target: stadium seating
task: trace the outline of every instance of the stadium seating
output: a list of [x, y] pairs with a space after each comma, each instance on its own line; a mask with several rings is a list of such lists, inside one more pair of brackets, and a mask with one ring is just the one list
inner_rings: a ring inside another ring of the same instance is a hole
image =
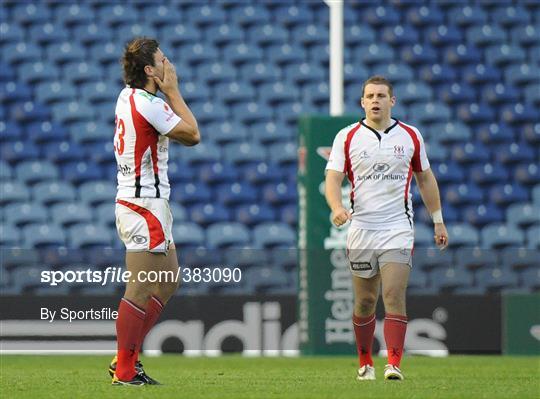
[[[199, 122], [203, 144], [188, 149], [171, 143], [169, 169], [175, 241], [179, 248], [240, 246], [247, 247], [295, 247], [298, 215], [296, 186], [297, 120], [301, 114], [328, 114], [329, 11], [326, 5], [299, 1], [260, 1], [180, 2], [165, 0], [156, 4], [144, 2], [113, 3], [102, 1], [71, 3], [53, 1], [28, 3], [13, 1], [4, 2], [0, 38], [0, 194], [0, 247], [122, 247], [114, 232], [115, 163], [112, 148], [114, 102], [123, 84], [119, 61], [125, 41], [137, 34], [156, 36], [167, 56], [176, 64], [182, 91]], [[347, 112], [359, 114], [358, 100], [362, 82], [372, 74], [381, 73], [393, 80], [397, 102], [394, 115], [420, 128], [425, 140], [431, 165], [440, 185], [451, 246], [444, 254], [434, 251], [430, 217], [421, 205], [414, 185], [417, 247], [424, 255], [415, 254], [419, 274], [412, 280], [415, 293], [478, 293], [515, 289], [536, 290], [540, 288], [532, 260], [540, 246], [540, 154], [537, 149], [540, 139], [540, 82], [539, 9], [536, 1], [498, 2], [464, 0], [457, 2], [344, 2], [345, 98]], [[277, 260], [252, 271], [253, 284], [241, 289], [279, 292], [279, 284], [294, 292], [291, 274], [295, 269], [296, 257], [290, 257], [285, 271]], [[28, 269], [15, 276], [16, 289], [36, 289], [28, 286]], [[226, 287], [193, 286], [192, 292], [226, 291]], [[87, 235], [79, 240], [72, 233]], [[35, 264], [22, 262], [28, 268]]]

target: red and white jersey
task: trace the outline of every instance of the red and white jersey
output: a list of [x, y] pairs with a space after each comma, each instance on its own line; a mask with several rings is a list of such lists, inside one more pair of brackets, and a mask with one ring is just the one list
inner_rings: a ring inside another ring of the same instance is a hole
[[165, 135], [180, 122], [181, 118], [175, 114], [168, 104], [160, 98], [144, 90], [126, 87], [121, 91], [117, 101], [115, 113], [116, 127], [114, 139], [114, 145], [118, 171], [117, 176], [118, 181], [117, 192], [117, 198], [141, 198], [148, 197], [169, 199], [170, 187], [167, 172], [168, 152], [169, 140]]
[[346, 174], [351, 184], [352, 227], [369, 230], [412, 229], [413, 221], [412, 195], [409, 189], [413, 172], [425, 171], [430, 167], [423, 139], [417, 128], [393, 119], [393, 124], [384, 131], [377, 131], [368, 126], [362, 121], [351, 125], [339, 131], [335, 139], [326, 169], [335, 170]]

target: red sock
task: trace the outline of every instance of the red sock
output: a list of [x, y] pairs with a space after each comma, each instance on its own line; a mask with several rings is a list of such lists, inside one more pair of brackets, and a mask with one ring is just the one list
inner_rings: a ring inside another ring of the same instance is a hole
[[141, 349], [145, 337], [155, 324], [159, 317], [161, 313], [164, 306], [160, 300], [155, 296], [151, 296], [151, 297], [147, 304], [146, 310], [146, 314], [141, 332], [140, 345]]
[[397, 367], [399, 367], [403, 352], [404, 343], [407, 326], [407, 316], [391, 314], [386, 314], [384, 325], [384, 335], [388, 352], [388, 363]]
[[140, 339], [145, 317], [145, 311], [127, 299], [122, 298], [120, 302], [118, 313], [118, 317], [116, 321], [117, 339], [117, 357], [116, 376], [123, 381], [129, 381], [136, 375], [135, 365], [140, 347]]
[[353, 324], [360, 367], [367, 365], [373, 366], [372, 351], [372, 345], [376, 321], [375, 314], [365, 317], [360, 317], [353, 314]]

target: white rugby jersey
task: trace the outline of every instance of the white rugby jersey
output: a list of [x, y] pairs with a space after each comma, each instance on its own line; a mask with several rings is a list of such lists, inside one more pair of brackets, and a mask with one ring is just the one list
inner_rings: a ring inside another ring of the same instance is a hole
[[429, 166], [423, 139], [417, 128], [393, 119], [393, 124], [384, 131], [377, 131], [366, 125], [363, 120], [340, 130], [334, 140], [331, 153], [326, 168], [345, 173], [351, 184], [352, 227], [374, 230], [405, 229], [412, 229], [413, 225], [412, 195], [409, 189], [413, 173], [427, 170]]
[[126, 87], [120, 93], [117, 101], [115, 113], [116, 127], [114, 139], [114, 146], [118, 172], [117, 198], [133, 198], [148, 197], [169, 199], [170, 187], [167, 172], [167, 168], [169, 139], [165, 136], [181, 119], [162, 99], [144, 90]]

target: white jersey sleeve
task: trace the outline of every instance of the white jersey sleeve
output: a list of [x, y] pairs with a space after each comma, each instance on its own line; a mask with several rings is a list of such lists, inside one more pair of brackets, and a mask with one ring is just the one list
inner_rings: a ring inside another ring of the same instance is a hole
[[141, 101], [138, 105], [138, 110], [143, 117], [156, 129], [159, 134], [165, 135], [171, 131], [181, 120], [181, 119], [164, 100], [158, 97], [154, 97], [149, 101]]
[[417, 136], [419, 146], [418, 155], [417, 157], [413, 157], [413, 172], [420, 172], [425, 171], [430, 168], [430, 164], [427, 155], [424, 140], [421, 134], [417, 128], [413, 126], [413, 129]]
[[329, 158], [325, 170], [333, 170], [345, 173], [345, 161], [346, 163], [344, 147], [347, 135], [353, 125], [351, 125], [339, 131], [334, 140]]

